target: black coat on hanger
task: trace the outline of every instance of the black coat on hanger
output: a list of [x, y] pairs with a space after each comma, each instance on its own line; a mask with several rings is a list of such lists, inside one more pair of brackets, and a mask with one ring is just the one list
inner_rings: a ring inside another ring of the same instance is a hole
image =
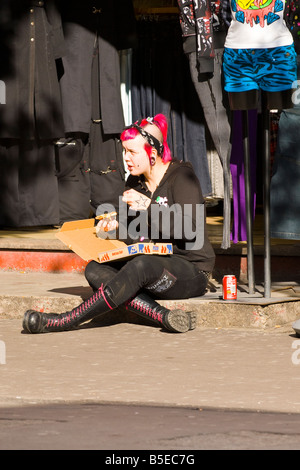
[[6, 105], [0, 106], [0, 138], [49, 139], [58, 137], [62, 135], [63, 127], [60, 93], [55, 60], [62, 56], [65, 51], [60, 14], [54, 0], [17, 0], [13, 1], [1, 0], [0, 5], [1, 57], [0, 56], [1, 66], [0, 78], [5, 84]]
[[119, 134], [124, 126], [124, 122], [120, 91], [120, 68], [118, 50], [134, 47], [136, 41], [135, 28], [135, 19], [132, 0], [112, 0], [108, 1], [100, 0], [61, 0], [61, 6], [64, 34], [67, 47], [67, 52], [63, 60], [63, 71], [61, 81], [61, 85], [65, 126], [65, 132], [80, 132], [89, 133], [92, 114], [92, 99], [91, 76], [93, 59], [98, 60], [99, 68], [100, 110], [104, 134]]

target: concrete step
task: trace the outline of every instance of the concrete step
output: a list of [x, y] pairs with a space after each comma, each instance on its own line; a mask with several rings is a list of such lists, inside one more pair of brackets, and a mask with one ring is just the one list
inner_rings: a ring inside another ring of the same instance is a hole
[[[292, 242], [277, 241], [271, 245], [272, 263], [272, 294], [270, 299], [265, 299], [262, 284], [264, 273], [264, 250], [261, 243], [254, 245], [254, 255], [256, 290], [255, 294], [249, 296], [247, 286], [247, 247], [245, 243], [234, 244], [227, 250], [221, 250], [218, 238], [212, 235], [212, 241], [216, 254], [216, 264], [207, 294], [203, 297], [194, 299], [160, 302], [170, 308], [178, 307], [184, 309], [197, 311], [198, 327], [225, 328], [229, 327], [256, 328], [272, 328], [279, 327], [300, 318], [300, 245], [298, 241]], [[55, 237], [56, 230], [45, 229], [34, 232], [30, 230], [10, 231], [0, 231], [0, 318], [22, 318], [25, 311], [31, 309], [48, 312], [62, 312], [72, 309], [92, 293], [83, 275], [86, 263]], [[223, 301], [221, 283], [224, 274], [235, 274], [238, 281], [238, 301]], [[107, 314], [101, 321], [106, 322], [124, 321], [141, 322], [136, 316], [128, 313], [126, 318], [115, 311], [111, 314]]]
[[[57, 273], [61, 272], [70, 273], [83, 273], [87, 263], [68, 248], [50, 232], [45, 238], [33, 238], [22, 235], [18, 237], [0, 236], [0, 270], [16, 270], [21, 271]], [[277, 282], [300, 282], [300, 245], [296, 242], [287, 244], [276, 244], [271, 247], [271, 259], [272, 281]], [[234, 274], [241, 283], [247, 283], [247, 244], [239, 244], [233, 245], [227, 250], [222, 250], [219, 245], [212, 243], [217, 257], [213, 277], [220, 283], [225, 274]], [[264, 278], [264, 250], [262, 245], [254, 245], [254, 254], [255, 278], [257, 282], [262, 282]]]
[[[187, 311], [194, 310], [197, 314], [197, 326], [211, 328], [278, 328], [291, 323], [300, 317], [300, 285], [296, 283], [272, 283], [272, 298], [266, 299], [261, 285], [256, 286], [256, 292], [252, 295], [248, 294], [247, 285], [238, 285], [238, 299], [234, 301], [223, 301], [221, 286], [216, 280], [212, 279], [209, 284], [206, 296], [190, 299], [181, 299], [174, 301], [160, 301], [160, 303], [168, 308], [180, 308]], [[80, 273], [56, 273], [34, 272], [0, 271], [0, 318], [20, 319], [20, 326], [24, 312], [28, 309], [32, 309], [47, 313], [52, 312], [60, 313], [70, 310], [90, 296], [92, 292], [85, 279], [84, 275]], [[142, 319], [130, 313], [122, 313], [114, 311], [107, 314], [99, 320], [100, 324], [109, 324], [122, 321], [136, 323], [145, 323]]]
[[27, 237], [25, 236], [15, 237], [4, 236], [0, 237], [0, 270], [15, 270], [35, 272], [79, 272], [83, 272], [86, 265], [86, 262], [68, 248], [50, 232], [46, 238]]

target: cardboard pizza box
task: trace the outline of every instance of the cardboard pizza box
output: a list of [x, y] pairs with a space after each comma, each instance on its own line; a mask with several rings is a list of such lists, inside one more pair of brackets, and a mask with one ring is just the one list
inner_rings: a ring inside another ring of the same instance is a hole
[[126, 258], [141, 254], [146, 254], [167, 255], [172, 254], [173, 248], [171, 243], [150, 243], [138, 242], [131, 245], [127, 245], [123, 242], [119, 240], [105, 240], [97, 237], [95, 227], [95, 220], [93, 218], [74, 221], [65, 222], [56, 236], [59, 239], [70, 249], [86, 261], [94, 260], [101, 263], [122, 258]]

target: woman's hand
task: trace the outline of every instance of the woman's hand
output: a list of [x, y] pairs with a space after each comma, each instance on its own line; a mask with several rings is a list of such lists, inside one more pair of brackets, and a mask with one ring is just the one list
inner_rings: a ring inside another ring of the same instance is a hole
[[97, 237], [105, 239], [110, 237], [111, 234], [117, 230], [118, 226], [118, 222], [115, 218], [111, 219], [109, 218], [105, 218], [101, 220], [100, 220], [96, 226], [95, 228]]
[[130, 208], [136, 211], [148, 210], [147, 209], [150, 204], [151, 200], [149, 197], [148, 197], [144, 195], [133, 189], [132, 189], [125, 191], [123, 194], [122, 200], [127, 203]]

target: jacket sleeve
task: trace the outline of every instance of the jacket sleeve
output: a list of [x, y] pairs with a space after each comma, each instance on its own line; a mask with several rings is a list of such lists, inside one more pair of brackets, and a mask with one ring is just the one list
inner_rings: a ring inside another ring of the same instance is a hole
[[212, 25], [212, 16], [210, 0], [204, 0], [200, 2], [197, 0], [178, 0], [178, 4], [180, 12], [180, 21], [183, 39], [184, 43], [183, 48], [186, 53], [196, 51], [197, 55], [197, 65], [199, 74], [213, 73], [214, 67], [213, 30]]
[[45, 9], [49, 23], [51, 24], [52, 30], [52, 34], [51, 41], [53, 49], [54, 57], [56, 60], [64, 56], [66, 52], [61, 16], [60, 11], [60, 4], [58, 0], [46, 0], [45, 5]]

